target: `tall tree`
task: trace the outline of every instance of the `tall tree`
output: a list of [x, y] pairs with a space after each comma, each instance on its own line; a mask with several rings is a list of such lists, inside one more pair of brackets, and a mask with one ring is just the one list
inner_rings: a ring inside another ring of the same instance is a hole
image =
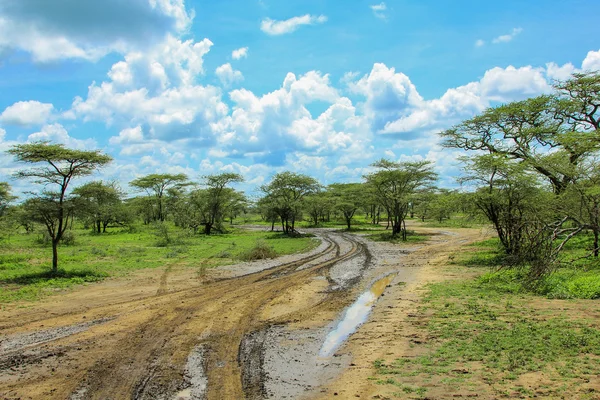
[[11, 194], [11, 189], [10, 185], [6, 182], [0, 182], [0, 216], [1, 218], [4, 214], [7, 208], [12, 201], [16, 199], [16, 197]]
[[328, 186], [335, 209], [341, 212], [347, 225], [347, 229], [350, 230], [353, 217], [358, 209], [365, 204], [365, 200], [363, 196], [365, 185], [360, 183], [335, 183]]
[[600, 73], [574, 74], [570, 80], [556, 83], [554, 95], [546, 95], [489, 108], [481, 114], [463, 122], [441, 133], [445, 147], [476, 151], [483, 151], [489, 154], [496, 154], [525, 163], [530, 168], [545, 177], [551, 183], [555, 193], [562, 193], [575, 178], [576, 167], [585, 158], [600, 148]]
[[295, 232], [295, 222], [301, 215], [305, 196], [318, 192], [321, 187], [317, 180], [306, 175], [294, 173], [287, 171], [275, 175], [269, 184], [261, 186], [261, 189], [268, 199], [264, 204], [269, 204], [278, 215], [279, 215], [284, 233], [289, 234]]
[[52, 270], [55, 274], [58, 269], [58, 246], [67, 228], [67, 219], [72, 215], [72, 211], [68, 204], [67, 191], [72, 180], [78, 177], [92, 174], [95, 170], [109, 163], [113, 158], [97, 150], [93, 151], [76, 150], [67, 148], [60, 144], [52, 144], [48, 142], [36, 142], [32, 143], [15, 145], [7, 152], [15, 157], [17, 161], [35, 165], [35, 167], [21, 170], [14, 175], [18, 178], [31, 179], [36, 183], [45, 186], [40, 193], [32, 193], [32, 197], [29, 202], [29, 209], [44, 223], [51, 238], [53, 255], [52, 264]]
[[229, 206], [233, 206], [236, 201], [240, 199], [236, 194], [237, 193], [227, 186], [233, 183], [243, 182], [243, 177], [235, 173], [222, 173], [220, 174], [204, 176], [204, 183], [206, 187], [207, 214], [204, 222], [205, 234], [210, 235], [214, 226], [220, 229], [223, 220]]
[[154, 220], [164, 221], [166, 219], [165, 200], [165, 195], [170, 188], [184, 186], [188, 184], [188, 177], [184, 174], [152, 174], [138, 178], [130, 182], [130, 185], [147, 193], [149, 197], [153, 199], [156, 206], [156, 213], [154, 217]]
[[399, 163], [390, 161], [385, 159], [382, 159], [371, 165], [379, 170], [365, 176], [367, 182], [373, 189], [379, 201], [385, 208], [392, 223], [392, 236], [397, 237], [400, 233], [404, 241], [407, 237], [406, 232], [405, 219], [408, 213], [412, 195], [418, 190], [425, 188], [437, 179], [437, 174], [433, 171], [433, 167], [432, 163], [428, 161], [412, 162], [403, 162]]
[[81, 203], [81, 210], [80, 214], [86, 218], [91, 224], [95, 232], [99, 233], [106, 232], [107, 227], [111, 224], [123, 225], [127, 222], [129, 213], [124, 208], [121, 200], [122, 194], [115, 182], [106, 183], [102, 181], [93, 181], [78, 187], [73, 190], [73, 194], [76, 195], [75, 201]]

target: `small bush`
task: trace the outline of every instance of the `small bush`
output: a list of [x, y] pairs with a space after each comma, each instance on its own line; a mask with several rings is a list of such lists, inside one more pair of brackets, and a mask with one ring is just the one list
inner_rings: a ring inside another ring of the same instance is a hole
[[258, 240], [254, 246], [250, 249], [240, 254], [239, 258], [244, 261], [249, 261], [266, 259], [273, 258], [277, 256], [277, 252], [263, 240]]
[[71, 246], [76, 244], [76, 237], [75, 233], [69, 230], [67, 230], [63, 235], [61, 241], [62, 244], [66, 246]]

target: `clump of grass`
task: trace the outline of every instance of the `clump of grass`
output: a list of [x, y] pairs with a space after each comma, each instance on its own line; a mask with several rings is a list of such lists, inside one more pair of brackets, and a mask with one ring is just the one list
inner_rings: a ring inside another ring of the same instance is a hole
[[278, 255], [274, 248], [270, 246], [263, 240], [257, 240], [255, 245], [251, 248], [239, 254], [239, 258], [244, 261], [250, 261], [268, 259], [276, 257]]

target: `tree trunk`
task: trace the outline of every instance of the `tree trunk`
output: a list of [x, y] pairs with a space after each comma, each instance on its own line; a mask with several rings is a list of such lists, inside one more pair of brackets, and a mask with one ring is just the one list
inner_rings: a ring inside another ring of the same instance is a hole
[[53, 238], [52, 243], [53, 258], [52, 263], [52, 272], [53, 274], [57, 274], [58, 268], [58, 240], [54, 239]]
[[206, 223], [205, 225], [205, 229], [204, 233], [207, 235], [210, 235], [211, 233], [212, 228], [212, 224], [210, 223]]
[[593, 231], [594, 235], [594, 257], [598, 257], [599, 255], [599, 247], [598, 249], [599, 243], [599, 233], [598, 229], [594, 229]]
[[98, 234], [101, 233], [101, 224], [100, 220], [97, 220], [96, 223], [96, 230]]

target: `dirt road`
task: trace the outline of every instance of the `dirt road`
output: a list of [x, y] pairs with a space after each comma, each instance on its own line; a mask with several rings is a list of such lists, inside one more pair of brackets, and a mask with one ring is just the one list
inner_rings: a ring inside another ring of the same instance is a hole
[[[323, 242], [314, 252], [277, 261], [246, 264], [217, 270], [199, 276], [190, 269], [172, 269], [160, 271], [141, 271], [128, 279], [112, 280], [80, 288], [63, 295], [53, 296], [33, 305], [4, 307], [0, 314], [0, 399], [214, 399], [327, 397], [337, 385], [365, 375], [372, 357], [356, 346], [356, 340], [385, 332], [363, 327], [333, 357], [321, 357], [318, 353], [326, 334], [334, 327], [343, 310], [377, 279], [391, 273], [397, 274], [383, 295], [388, 297], [402, 292], [400, 281], [411, 284], [421, 279], [420, 270], [432, 258], [439, 257], [478, 237], [478, 231], [444, 232], [429, 230], [432, 240], [409, 248], [393, 245], [369, 242], [357, 236], [328, 231], [316, 231]], [[357, 375], [355, 365], [364, 361], [365, 367]], [[381, 301], [376, 306], [372, 317], [378, 318]], [[376, 354], [377, 342], [373, 340], [371, 351]], [[367, 390], [357, 386], [356, 393]]]

